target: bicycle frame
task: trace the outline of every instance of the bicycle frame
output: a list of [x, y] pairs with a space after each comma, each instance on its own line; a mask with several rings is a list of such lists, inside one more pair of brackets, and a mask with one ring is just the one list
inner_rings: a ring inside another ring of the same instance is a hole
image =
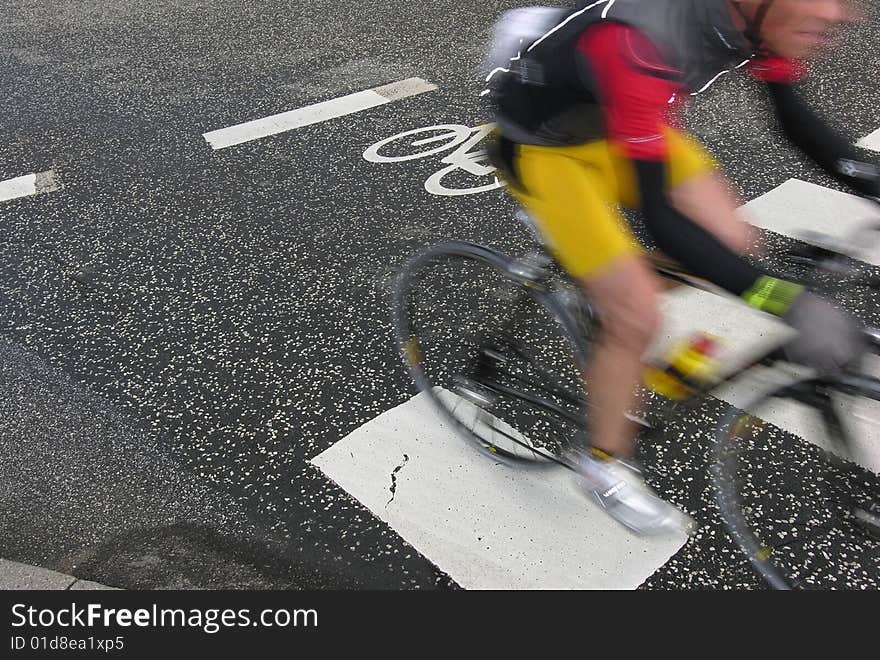
[[[584, 398], [575, 399], [549, 377], [542, 384], [531, 379], [524, 383], [548, 394], [546, 399], [502, 384], [492, 371], [493, 365], [487, 360], [474, 371], [480, 386], [498, 394], [517, 398], [524, 402], [561, 417], [586, 431], [588, 422], [585, 417], [576, 415], [549, 400], [554, 397], [588, 409], [591, 404]], [[788, 362], [783, 351], [785, 344], [780, 344], [727, 371], [723, 376], [695, 389], [694, 393], [684, 401], [670, 401], [659, 410], [659, 427], [664, 426], [672, 416], [680, 413], [682, 406], [693, 405], [758, 366], [771, 366], [779, 362]], [[529, 263], [533, 257], [516, 263], [512, 273], [519, 284], [547, 295], [556, 295], [549, 286], [550, 274], [548, 268]], [[674, 264], [655, 258], [649, 258], [654, 271], [664, 279], [719, 294], [721, 289], [706, 280], [697, 277]], [[810, 402], [830, 424], [844, 432], [830, 400], [827, 396], [823, 399]], [[880, 355], [880, 330], [873, 328], [865, 328], [865, 334], [872, 352]], [[521, 357], [529, 359], [515, 343], [515, 335], [507, 334], [505, 341], [507, 347], [520, 352]], [[592, 315], [587, 324], [571, 318], [577, 327], [587, 325], [597, 328], [599, 322]], [[847, 374], [843, 373], [835, 376], [824, 376], [838, 385], [844, 384]], [[514, 314], [504, 326], [516, 328], [518, 315]], [[566, 466], [571, 467], [547, 453], [535, 451], [544, 457]], [[632, 415], [627, 415], [630, 419], [648, 427], [652, 425]], [[824, 380], [820, 377], [807, 382], [819, 387]], [[511, 307], [516, 309], [520, 299], [526, 294], [521, 291]], [[532, 451], [536, 450], [511, 436], [510, 439]], [[581, 309], [589, 309], [588, 303], [581, 297]], [[505, 374], [515, 380], [523, 380], [512, 374]], [[579, 290], [573, 285], [579, 296]]]

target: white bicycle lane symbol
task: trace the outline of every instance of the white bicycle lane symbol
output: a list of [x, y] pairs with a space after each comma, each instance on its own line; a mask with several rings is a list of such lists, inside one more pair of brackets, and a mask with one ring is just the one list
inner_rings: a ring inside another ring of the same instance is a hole
[[[473, 148], [493, 129], [493, 124], [486, 124], [472, 128], [458, 124], [442, 124], [407, 131], [380, 141], [367, 148], [363, 155], [367, 161], [377, 163], [393, 163], [425, 158], [458, 147], [440, 161], [447, 166], [426, 179], [424, 187], [431, 194], [449, 196], [466, 195], [487, 192], [504, 186], [493, 174], [495, 167], [488, 164], [486, 150]], [[447, 187], [444, 183], [444, 178], [460, 170], [476, 177], [492, 176], [492, 182], [474, 187]], [[425, 134], [429, 136], [413, 140], [410, 138]], [[428, 145], [427, 150], [417, 150]], [[429, 146], [439, 142], [439, 146]], [[412, 152], [413, 147], [418, 151]]]

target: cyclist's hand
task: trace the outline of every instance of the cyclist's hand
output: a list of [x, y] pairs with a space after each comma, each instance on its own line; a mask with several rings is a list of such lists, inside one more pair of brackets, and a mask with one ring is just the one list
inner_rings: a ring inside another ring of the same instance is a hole
[[865, 353], [867, 346], [860, 324], [855, 318], [835, 307], [827, 301], [809, 292], [805, 291], [798, 296], [783, 316], [783, 319], [800, 333], [784, 349], [786, 357], [792, 361], [812, 367], [822, 372], [835, 371], [857, 362]]

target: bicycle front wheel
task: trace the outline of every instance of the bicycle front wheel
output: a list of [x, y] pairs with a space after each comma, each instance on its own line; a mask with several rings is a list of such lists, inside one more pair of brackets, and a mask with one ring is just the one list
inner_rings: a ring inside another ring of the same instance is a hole
[[585, 344], [565, 298], [538, 280], [537, 273], [524, 271], [520, 263], [496, 251], [470, 243], [452, 241], [429, 248], [410, 261], [397, 279], [393, 303], [394, 323], [402, 355], [417, 387], [429, 397], [443, 421], [483, 452], [501, 462], [520, 465], [552, 465], [567, 446], [582, 439], [585, 420], [585, 397], [582, 374], [586, 358]]
[[[805, 588], [880, 588], [880, 532], [875, 524], [880, 499], [880, 440], [876, 424], [880, 419], [880, 381], [865, 376], [847, 376], [801, 380], [763, 392], [744, 407], [748, 412], [738, 409], [728, 414], [720, 424], [715, 438], [713, 473], [716, 499], [723, 522], [756, 571], [770, 587], [778, 589]], [[782, 425], [796, 427], [799, 435], [783, 430]]]

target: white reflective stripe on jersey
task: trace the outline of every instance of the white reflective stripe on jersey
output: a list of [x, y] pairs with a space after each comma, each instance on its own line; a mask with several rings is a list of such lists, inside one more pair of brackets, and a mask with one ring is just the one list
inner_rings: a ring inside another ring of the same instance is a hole
[[526, 51], [529, 52], [542, 42], [573, 20], [599, 5], [609, 2], [609, 0], [599, 0], [579, 11], [572, 14], [533, 43]]

